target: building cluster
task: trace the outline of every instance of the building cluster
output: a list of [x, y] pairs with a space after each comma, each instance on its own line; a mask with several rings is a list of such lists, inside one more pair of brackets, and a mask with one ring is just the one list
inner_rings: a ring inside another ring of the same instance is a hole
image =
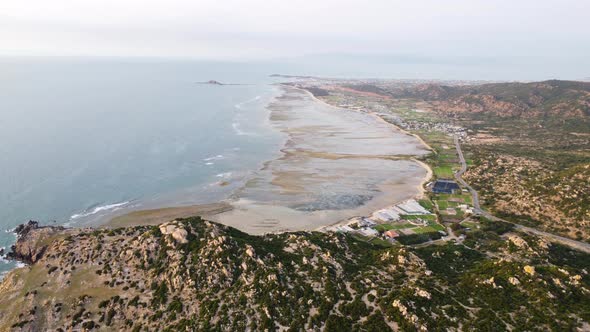
[[461, 139], [467, 138], [467, 129], [463, 127], [447, 123], [439, 122], [429, 122], [408, 120], [404, 120], [399, 116], [395, 114], [387, 113], [380, 113], [379, 115], [387, 121], [405, 130], [412, 131], [435, 131], [442, 132], [449, 135], [457, 135]]
[[[428, 225], [428, 221], [420, 218], [409, 218], [405, 219], [404, 216], [409, 216], [428, 215], [432, 213], [426, 209], [415, 200], [411, 199], [390, 207], [376, 211], [369, 217], [357, 217], [350, 220], [348, 224], [335, 226], [328, 229], [337, 232], [347, 233], [354, 232], [367, 237], [374, 237], [379, 236], [379, 232], [375, 227], [380, 224], [402, 221], [410, 223], [416, 226], [424, 226]], [[407, 231], [412, 234], [414, 232], [410, 230], [397, 231], [391, 230], [387, 230], [382, 234], [385, 239], [392, 240], [396, 238]]]

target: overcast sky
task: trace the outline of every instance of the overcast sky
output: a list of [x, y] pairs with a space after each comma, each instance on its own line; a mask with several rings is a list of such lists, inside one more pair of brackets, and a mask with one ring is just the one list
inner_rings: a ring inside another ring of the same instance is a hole
[[241, 59], [271, 58], [330, 53], [350, 53], [427, 55], [432, 56], [453, 55], [545, 55], [590, 56], [590, 0], [584, 0], [366, 0], [362, 1], [340, 0], [161, 0], [0, 0], [0, 55], [64, 55], [173, 56], [206, 58]]

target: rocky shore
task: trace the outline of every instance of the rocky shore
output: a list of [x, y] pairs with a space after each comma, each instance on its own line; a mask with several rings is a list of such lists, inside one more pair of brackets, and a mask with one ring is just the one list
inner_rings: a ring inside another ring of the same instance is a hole
[[38, 221], [29, 221], [28, 223], [19, 225], [14, 231], [17, 236], [17, 241], [11, 248], [11, 249], [7, 254], [7, 258], [20, 261], [27, 264], [32, 264], [38, 261], [44, 254], [48, 247], [50, 238], [60, 232], [64, 232], [65, 228], [60, 226], [39, 226]]

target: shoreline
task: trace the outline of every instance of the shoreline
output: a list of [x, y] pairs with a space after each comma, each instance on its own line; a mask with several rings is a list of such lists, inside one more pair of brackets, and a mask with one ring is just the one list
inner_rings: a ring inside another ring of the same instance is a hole
[[[316, 101], [332, 108], [339, 110], [344, 109], [364, 114], [371, 116], [384, 123], [407, 135], [412, 136], [419, 140], [422, 145], [429, 151], [434, 152], [435, 150], [429, 145], [418, 135], [410, 132], [382, 118], [378, 113], [370, 111], [364, 112], [352, 109], [337, 106], [330, 104], [323, 100], [317, 97], [310, 91], [304, 88], [288, 86], [290, 87], [304, 91]], [[424, 187], [433, 177], [433, 170], [429, 165], [422, 161], [412, 157], [409, 159], [418, 164], [428, 172], [418, 187], [419, 193], [414, 196], [415, 199], [420, 199], [424, 197], [426, 190]], [[350, 216], [352, 217], [327, 225], [321, 226], [315, 229], [315, 231], [324, 231], [329, 227], [344, 225], [348, 224], [353, 219], [361, 216]], [[391, 202], [390, 206], [398, 204], [406, 200], [404, 200]]]
[[100, 226], [109, 228], [124, 227], [142, 225], [157, 225], [163, 222], [170, 221], [175, 219], [191, 217], [197, 215], [205, 218], [209, 218], [217, 214], [233, 210], [232, 205], [224, 201], [214, 203], [191, 205], [187, 206], [169, 207], [133, 211], [126, 214], [115, 217]]
[[[299, 89], [304, 91], [308, 93], [313, 99], [330, 107], [337, 109], [347, 109], [347, 110], [369, 115], [379, 120], [380, 121], [389, 125], [401, 132], [407, 135], [412, 136], [419, 140], [422, 145], [428, 150], [432, 152], [436, 151], [428, 144], [417, 134], [411, 133], [404, 129], [392, 123], [387, 121], [381, 117], [378, 113], [369, 111], [363, 112], [357, 110], [340, 107], [335, 106], [328, 103], [323, 100], [318, 98], [314, 95], [310, 91], [303, 88], [294, 87], [295, 89]], [[423, 181], [420, 185], [419, 189], [421, 193], [416, 197], [423, 197], [425, 190], [424, 185], [432, 179], [433, 175], [433, 171], [431, 167], [427, 164], [422, 161], [416, 159], [412, 157], [411, 160], [417, 163], [421, 166], [427, 171], [427, 175]]]
[[[283, 132], [287, 137], [279, 150], [277, 158], [265, 161], [252, 180], [260, 181], [260, 173], [270, 172], [274, 175], [271, 184], [287, 191], [287, 197], [292, 189], [297, 194], [302, 190], [309, 190], [305, 185], [310, 176], [319, 178], [312, 183], [333, 180], [323, 179], [326, 175], [305, 169], [306, 173], [297, 175], [282, 171], [281, 167], [302, 167], [298, 163], [301, 159], [318, 160], [332, 160], [331, 167], [338, 167], [339, 160], [345, 163], [355, 160], [362, 162], [373, 160], [408, 161], [414, 163], [426, 171], [425, 177], [414, 178], [413, 171], [406, 170], [408, 178], [384, 178], [378, 193], [367, 202], [342, 209], [321, 208], [307, 213], [287, 208], [289, 204], [298, 203], [295, 195], [292, 202], [282, 194], [283, 204], [279, 202], [251, 200], [248, 196], [249, 180], [243, 188], [238, 188], [224, 200], [210, 204], [160, 208], [134, 211], [113, 218], [104, 223], [102, 227], [116, 227], [141, 224], [157, 224], [177, 218], [199, 215], [210, 220], [234, 227], [251, 234], [277, 233], [302, 230], [307, 231], [320, 230], [328, 226], [345, 222], [359, 213], [370, 213], [386, 206], [424, 195], [424, 185], [432, 176], [432, 170], [424, 163], [416, 159], [414, 152], [406, 154], [391, 151], [387, 154], [359, 154], [358, 147], [350, 154], [337, 150], [332, 152], [328, 147], [334, 141], [326, 141], [320, 137], [313, 142], [321, 145], [318, 150], [300, 150], [297, 145], [302, 143], [292, 141], [294, 134], [300, 140], [302, 136], [314, 141], [315, 128], [310, 132], [306, 131], [308, 124], [297, 122], [299, 113], [311, 112], [306, 107], [312, 107], [312, 113], [323, 114], [326, 108], [313, 109], [315, 103], [331, 110], [345, 111], [354, 111], [348, 109], [334, 106], [316, 97], [308, 90], [278, 83], [277, 85], [284, 91], [282, 95], [266, 106], [270, 111], [269, 118], [277, 130]], [[422, 139], [388, 122], [373, 112], [360, 112], [356, 111], [351, 113], [365, 116], [384, 125], [375, 127], [376, 136], [396, 140], [395, 135], [390, 137], [383, 128], [394, 128], [397, 133], [417, 138], [419, 150], [433, 151]], [[292, 91], [303, 93], [310, 99], [295, 99], [303, 104], [301, 111], [289, 104], [293, 98], [302, 98]], [[415, 182], [420, 178], [420, 183], [414, 186], [417, 192], [409, 196], [406, 181]], [[354, 127], [359, 116], [341, 118], [350, 130], [351, 122]], [[370, 166], [377, 167], [374, 171], [389, 172], [393, 170], [386, 166]], [[361, 121], [358, 127], [370, 131], [371, 125]], [[332, 176], [348, 177], [340, 170]], [[333, 116], [339, 117], [338, 112], [326, 111]], [[315, 123], [313, 119], [311, 125], [322, 126], [322, 121]], [[345, 138], [338, 138], [338, 144], [343, 144]], [[296, 223], [297, 218], [308, 221]], [[267, 188], [271, 195], [275, 189]], [[338, 219], [330, 223], [328, 219]], [[264, 187], [252, 190], [265, 190]], [[282, 166], [272, 165], [280, 162]], [[394, 202], [389, 200], [395, 195]], [[302, 180], [303, 175], [308, 178]], [[343, 145], [348, 147], [348, 142]]]

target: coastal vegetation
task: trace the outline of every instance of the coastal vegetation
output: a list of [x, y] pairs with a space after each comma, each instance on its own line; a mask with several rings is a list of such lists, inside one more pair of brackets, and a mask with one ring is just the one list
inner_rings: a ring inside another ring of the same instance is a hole
[[[590, 304], [586, 300], [590, 294], [590, 280], [587, 269], [590, 256], [514, 230], [511, 226], [481, 220], [481, 230], [469, 233], [469, 246], [451, 243], [415, 248], [400, 246], [383, 247], [358, 240], [349, 234], [302, 232], [253, 236], [229, 227], [195, 218], [188, 218], [156, 226], [141, 226], [113, 229], [66, 229], [48, 233], [43, 238], [25, 237], [20, 240], [34, 239], [49, 244], [43, 255], [30, 266], [12, 271], [0, 285], [0, 329], [29, 331], [44, 330], [187, 330], [322, 330], [381, 331], [397, 328], [404, 330], [456, 329], [467, 330], [569, 330], [581, 327], [589, 321]], [[29, 231], [32, 235], [44, 228]]]

